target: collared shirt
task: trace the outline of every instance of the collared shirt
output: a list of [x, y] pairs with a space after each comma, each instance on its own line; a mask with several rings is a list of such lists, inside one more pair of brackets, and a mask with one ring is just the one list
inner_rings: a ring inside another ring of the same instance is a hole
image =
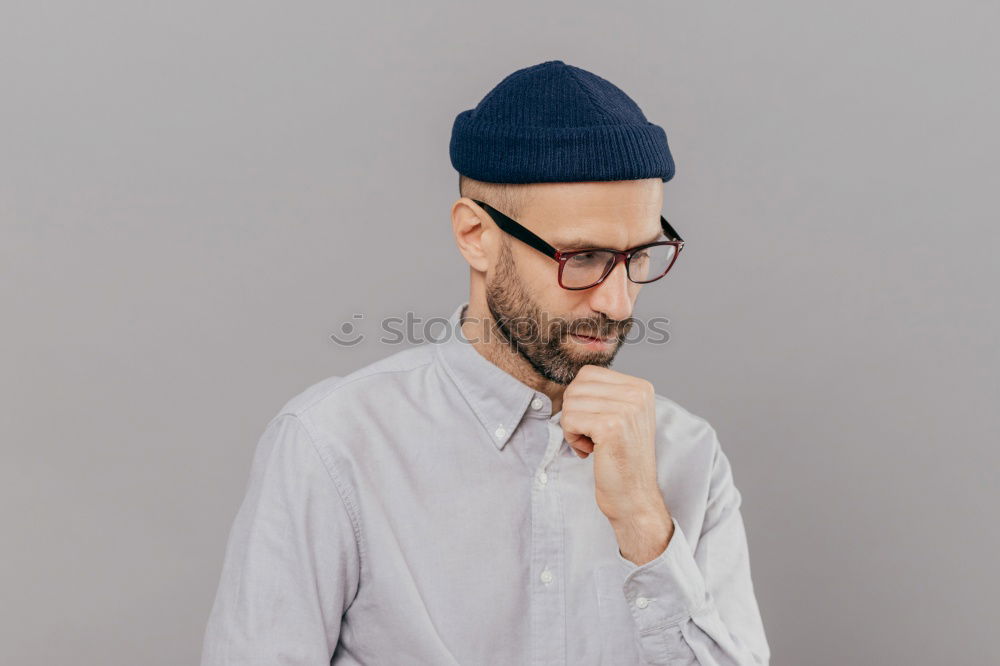
[[268, 424], [256, 447], [246, 493], [230, 531], [220, 581], [204, 638], [201, 666], [408, 665], [605, 665], [661, 664], [744, 665], [769, 663], [770, 654], [752, 584], [740, 495], [713, 427], [665, 396], [656, 395], [656, 451], [659, 486], [673, 519], [674, 534], [662, 554], [639, 567], [622, 556], [611, 525], [596, 503], [593, 457], [579, 458], [565, 440], [550, 399], [485, 359], [461, 333], [462, 304], [450, 315], [448, 339], [405, 349], [349, 374], [324, 380], [291, 399]]

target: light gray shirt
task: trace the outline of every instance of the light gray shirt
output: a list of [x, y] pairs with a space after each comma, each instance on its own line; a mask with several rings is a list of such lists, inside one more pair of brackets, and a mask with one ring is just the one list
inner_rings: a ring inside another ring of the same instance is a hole
[[202, 666], [407, 665], [517, 665], [768, 664], [770, 654], [752, 584], [740, 494], [713, 427], [665, 396], [656, 395], [658, 482], [674, 522], [674, 535], [661, 555], [639, 567], [622, 556], [611, 525], [596, 503], [592, 456], [581, 460], [566, 443], [550, 400], [485, 359], [461, 334], [462, 303], [450, 316], [448, 339], [402, 350], [345, 376], [325, 379], [290, 400], [268, 424], [256, 448], [247, 490], [229, 535], [220, 581], [204, 638]]

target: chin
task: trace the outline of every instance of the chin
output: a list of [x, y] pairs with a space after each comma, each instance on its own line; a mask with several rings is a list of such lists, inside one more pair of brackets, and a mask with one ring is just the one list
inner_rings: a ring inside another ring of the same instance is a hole
[[569, 356], [579, 361], [583, 365], [590, 364], [595, 365], [606, 366], [610, 365], [618, 350], [618, 346], [612, 350], [604, 352], [584, 351], [577, 348], [571, 343], [562, 347], [564, 353]]

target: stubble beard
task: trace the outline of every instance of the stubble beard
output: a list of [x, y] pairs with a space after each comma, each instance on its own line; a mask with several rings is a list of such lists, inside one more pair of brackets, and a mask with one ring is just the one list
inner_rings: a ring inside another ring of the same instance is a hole
[[[631, 325], [631, 320], [615, 321], [603, 316], [569, 321], [548, 315], [534, 302], [517, 276], [510, 249], [504, 243], [498, 263], [495, 278], [486, 285], [486, 304], [499, 331], [511, 349], [521, 357], [544, 379], [561, 385], [570, 384], [582, 366], [590, 364], [608, 368], [617, 354]], [[614, 335], [618, 338], [614, 348], [608, 351], [581, 351], [573, 348], [573, 342], [567, 338], [571, 331], [604, 337]]]

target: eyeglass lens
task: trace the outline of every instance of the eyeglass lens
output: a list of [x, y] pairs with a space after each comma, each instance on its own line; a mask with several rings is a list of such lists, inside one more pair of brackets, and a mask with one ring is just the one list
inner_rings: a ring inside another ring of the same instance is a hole
[[[572, 255], [565, 260], [562, 273], [562, 282], [565, 287], [580, 288], [591, 286], [602, 280], [615, 261], [615, 254], [602, 250], [593, 250]], [[663, 276], [671, 266], [676, 254], [676, 245], [655, 245], [639, 251], [631, 256], [627, 266], [628, 279], [638, 283], [650, 282]]]

